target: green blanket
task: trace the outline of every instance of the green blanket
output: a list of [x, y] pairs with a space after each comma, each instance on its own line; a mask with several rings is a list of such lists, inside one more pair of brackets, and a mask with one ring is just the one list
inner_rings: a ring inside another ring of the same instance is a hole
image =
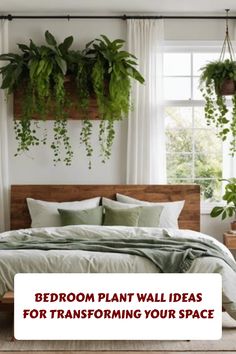
[[49, 250], [81, 250], [99, 252], [122, 253], [141, 256], [145, 257], [151, 261], [165, 273], [179, 273], [188, 271], [195, 258], [202, 257], [217, 257], [223, 260], [236, 272], [236, 263], [231, 260], [218, 246], [208, 241], [202, 241], [180, 237], [162, 238], [147, 237], [143, 238], [117, 239], [118, 238], [95, 239], [79, 239], [74, 237], [58, 238], [52, 238], [38, 234], [33, 237], [26, 235], [17, 240], [0, 240], [0, 250], [30, 249]]

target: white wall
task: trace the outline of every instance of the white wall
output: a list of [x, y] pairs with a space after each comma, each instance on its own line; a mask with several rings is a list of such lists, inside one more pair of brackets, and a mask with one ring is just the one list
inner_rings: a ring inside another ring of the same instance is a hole
[[[18, 158], [13, 157], [16, 147], [16, 143], [14, 137], [12, 120], [9, 120], [9, 129], [10, 169], [11, 183], [18, 184], [29, 183], [69, 183], [108, 183], [112, 184], [119, 183], [125, 183], [127, 126], [126, 122], [116, 124], [116, 139], [113, 148], [113, 153], [110, 161], [104, 165], [100, 163], [98, 150], [96, 151], [98, 146], [95, 142], [95, 151], [92, 163], [93, 165], [92, 170], [88, 170], [87, 165], [87, 161], [83, 149], [79, 148], [78, 142], [80, 122], [71, 122], [69, 127], [73, 145], [78, 146], [78, 155], [71, 167], [58, 166], [54, 167], [52, 161], [52, 152], [47, 148], [43, 147], [30, 153], [29, 156], [22, 156]], [[124, 21], [118, 20], [44, 20], [14, 20], [9, 24], [10, 44], [10, 50], [15, 51], [17, 43], [25, 42], [30, 38], [38, 42], [42, 41], [44, 32], [49, 29], [59, 41], [72, 34], [75, 39], [75, 45], [83, 47], [85, 43], [95, 38], [100, 34], [105, 34], [112, 38], [126, 38], [126, 25]], [[208, 21], [198, 20], [165, 20], [165, 39], [170, 40], [222, 40], [224, 37], [225, 25], [225, 21], [213, 20]], [[201, 230], [215, 237], [221, 241], [223, 232], [229, 228], [229, 221], [222, 223], [220, 219], [213, 219], [206, 215], [202, 215], [201, 220]], [[230, 22], [230, 28], [231, 34], [233, 27], [232, 22]], [[96, 129], [93, 138], [96, 142]], [[97, 122], [93, 123], [97, 126]]]
[[[219, 20], [201, 20], [197, 19], [175, 20], [166, 19], [164, 23], [165, 39], [168, 40], [206, 40], [210, 41], [219, 40], [223, 40], [225, 35], [225, 21]], [[234, 39], [234, 22], [231, 20], [229, 20], [229, 32], [231, 39]], [[203, 16], [207, 16], [204, 13]], [[215, 14], [211, 14], [212, 16]]]

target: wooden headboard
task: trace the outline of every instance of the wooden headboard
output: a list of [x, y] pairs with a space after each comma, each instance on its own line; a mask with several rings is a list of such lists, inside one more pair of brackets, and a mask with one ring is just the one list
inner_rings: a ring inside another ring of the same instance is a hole
[[115, 199], [116, 193], [124, 194], [135, 198], [152, 202], [176, 201], [185, 200], [185, 204], [179, 219], [179, 227], [183, 229], [190, 229], [200, 231], [200, 185], [11, 185], [11, 230], [31, 227], [30, 226], [31, 222], [27, 206], [26, 199], [28, 197], [48, 201], [56, 201], [60, 202], [71, 201], [86, 199], [98, 196]]

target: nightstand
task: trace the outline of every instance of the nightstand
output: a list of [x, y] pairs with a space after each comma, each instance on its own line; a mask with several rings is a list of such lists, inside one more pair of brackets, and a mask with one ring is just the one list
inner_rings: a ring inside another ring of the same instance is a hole
[[223, 234], [223, 238], [225, 246], [226, 246], [230, 249], [236, 249], [236, 235], [235, 235], [227, 232]]

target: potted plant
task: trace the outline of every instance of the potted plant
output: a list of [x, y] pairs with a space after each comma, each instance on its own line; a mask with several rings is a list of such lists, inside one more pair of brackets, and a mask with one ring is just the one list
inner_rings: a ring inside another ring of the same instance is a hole
[[218, 217], [220, 214], [223, 221], [225, 219], [228, 217], [232, 217], [233, 215], [235, 219], [231, 222], [231, 230], [232, 230], [236, 231], [236, 178], [232, 178], [228, 179], [224, 179], [221, 181], [225, 181], [228, 182], [225, 187], [225, 193], [223, 196], [223, 200], [227, 202], [225, 206], [217, 206], [212, 209], [211, 214], [210, 212], [211, 217]]
[[[230, 150], [233, 156], [236, 151], [236, 93], [235, 89], [236, 79], [236, 62], [232, 60], [227, 59], [223, 61], [212, 61], [202, 68], [201, 67], [202, 73], [200, 77], [200, 88], [203, 94], [205, 101], [205, 108], [204, 106], [206, 120], [208, 125], [212, 125], [216, 127], [218, 131], [217, 134], [224, 142], [230, 135]], [[231, 117], [230, 116], [225, 97], [227, 95], [231, 95], [232, 108]]]
[[46, 134], [39, 138], [37, 134], [38, 123], [32, 122], [32, 117], [44, 120], [49, 111], [53, 112], [54, 122], [54, 139], [50, 146], [54, 152], [54, 163], [61, 161], [61, 150], [64, 145], [65, 156], [63, 160], [66, 165], [70, 165], [74, 154], [70, 141], [67, 128], [68, 111], [71, 104], [71, 93], [67, 93], [65, 81], [70, 80], [75, 84], [77, 101], [76, 108], [82, 112], [83, 124], [80, 136], [80, 142], [85, 144], [86, 153], [90, 160], [93, 150], [91, 143], [92, 125], [89, 112], [89, 100], [94, 96], [97, 102], [100, 123], [99, 140], [101, 148], [102, 162], [110, 157], [113, 140], [115, 135], [114, 122], [127, 116], [131, 106], [130, 100], [131, 78], [143, 83], [144, 79], [135, 67], [137, 65], [136, 58], [128, 52], [123, 50], [124, 41], [119, 39], [111, 41], [105, 36], [88, 43], [83, 51], [70, 49], [73, 41], [72, 36], [66, 38], [62, 43], [58, 44], [55, 38], [50, 32], [46, 30], [45, 35], [46, 44], [38, 46], [31, 39], [29, 45], [23, 44], [18, 44], [20, 54], [11, 53], [0, 55], [0, 59], [9, 62], [4, 66], [0, 68], [0, 74], [2, 74], [2, 84], [1, 88], [6, 89], [8, 94], [20, 91], [22, 105], [20, 120], [15, 121], [15, 130], [18, 146], [16, 155], [28, 151], [32, 147], [46, 142]]

